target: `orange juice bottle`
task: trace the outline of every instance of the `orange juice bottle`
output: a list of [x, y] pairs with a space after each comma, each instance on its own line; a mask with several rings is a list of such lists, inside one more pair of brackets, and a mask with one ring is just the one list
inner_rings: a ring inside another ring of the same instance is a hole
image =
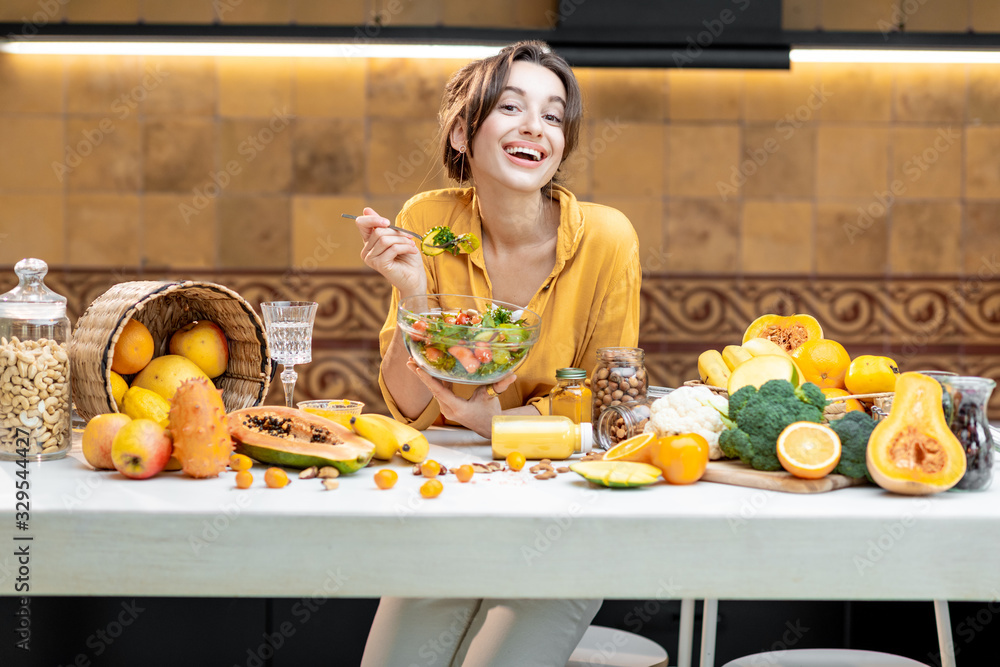
[[499, 415], [492, 418], [492, 451], [494, 459], [504, 459], [510, 453], [516, 451], [524, 455], [526, 459], [543, 459], [562, 460], [570, 458], [575, 452], [590, 452], [594, 440], [591, 422], [576, 424], [568, 417], [556, 415], [542, 416], [507, 416]]
[[576, 423], [592, 422], [592, 393], [585, 383], [588, 374], [583, 368], [561, 368], [556, 371], [557, 384], [549, 394], [550, 414], [567, 416]]

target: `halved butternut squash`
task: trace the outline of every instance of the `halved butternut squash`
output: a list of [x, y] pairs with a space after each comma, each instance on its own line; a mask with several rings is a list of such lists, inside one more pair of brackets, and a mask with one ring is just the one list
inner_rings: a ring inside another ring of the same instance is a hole
[[870, 436], [866, 456], [868, 469], [874, 481], [881, 487], [892, 492], [911, 495], [925, 495], [948, 490], [957, 484], [966, 472], [967, 461], [964, 449], [946, 422], [942, 405], [942, 387], [936, 380], [924, 374], [908, 372], [900, 375], [896, 382], [892, 408], [888, 417], [877, 424]]
[[773, 341], [790, 353], [807, 340], [816, 340], [824, 337], [822, 328], [817, 320], [812, 316], [807, 314], [795, 314], [788, 316], [781, 316], [773, 314], [766, 314], [753, 321], [745, 331], [742, 344], [753, 338], [763, 338]]

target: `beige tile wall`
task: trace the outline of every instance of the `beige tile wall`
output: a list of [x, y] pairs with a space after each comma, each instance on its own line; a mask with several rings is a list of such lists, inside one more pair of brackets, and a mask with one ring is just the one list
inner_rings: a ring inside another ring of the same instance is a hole
[[[352, 226], [338, 214], [371, 205], [390, 217], [415, 192], [447, 185], [436, 157], [436, 114], [442, 88], [461, 61], [37, 57], [2, 55], [0, 64], [0, 265], [34, 254], [56, 265], [97, 267], [220, 268], [361, 268]], [[643, 265], [650, 271], [738, 274], [904, 275], [976, 272], [1000, 241], [1000, 70], [987, 66], [808, 65], [782, 71], [578, 69], [588, 114], [578, 151], [567, 163], [567, 181], [579, 196], [618, 207], [630, 217], [644, 246]], [[552, 18], [532, 2], [487, 2], [479, 15], [458, 2], [396, 3], [385, 0], [318, 2], [271, 0], [232, 4], [222, 21], [333, 22], [340, 15], [359, 22], [378, 11], [401, 23], [482, 21], [491, 24], [541, 25]], [[204, 21], [205, 3], [189, 1], [107, 0], [75, 4], [65, 18], [80, 20]], [[848, 28], [904, 6], [894, 2], [786, 2], [785, 21], [788, 27]], [[958, 2], [950, 15], [934, 0], [926, 0], [909, 25], [928, 20], [992, 29], [995, 2]], [[17, 20], [38, 5], [12, 0], [0, 6], [0, 20]]]

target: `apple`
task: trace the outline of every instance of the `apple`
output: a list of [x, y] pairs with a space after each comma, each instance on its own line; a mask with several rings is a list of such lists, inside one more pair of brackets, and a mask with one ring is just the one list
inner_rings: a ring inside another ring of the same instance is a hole
[[151, 477], [164, 469], [172, 454], [173, 449], [172, 442], [166, 430], [156, 422], [148, 419], [135, 419], [124, 425], [115, 436], [112, 445], [112, 459], [116, 470], [125, 476], [134, 479], [145, 479]]
[[87, 424], [82, 437], [82, 452], [87, 462], [96, 469], [111, 470], [115, 469], [111, 454], [113, 438], [123, 426], [133, 420], [130, 416], [120, 413], [111, 413], [94, 416]]
[[228, 342], [224, 331], [216, 323], [206, 320], [192, 322], [177, 330], [171, 337], [169, 344], [169, 353], [183, 356], [191, 360], [211, 378], [217, 377], [226, 371], [229, 357]]

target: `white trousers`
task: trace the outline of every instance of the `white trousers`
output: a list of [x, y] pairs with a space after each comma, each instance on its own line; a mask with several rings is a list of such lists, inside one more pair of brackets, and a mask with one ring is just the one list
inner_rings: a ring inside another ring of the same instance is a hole
[[461, 599], [382, 597], [365, 648], [361, 667], [563, 667], [601, 606], [602, 600]]

